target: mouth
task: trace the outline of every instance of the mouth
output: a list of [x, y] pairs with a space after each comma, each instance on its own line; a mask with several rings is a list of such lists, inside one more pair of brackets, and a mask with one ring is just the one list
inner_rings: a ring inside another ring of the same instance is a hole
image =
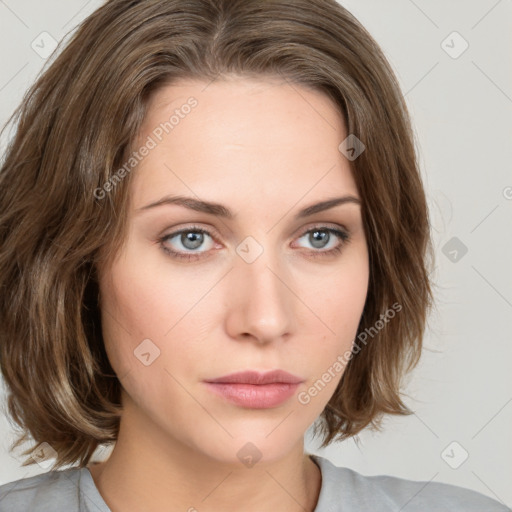
[[294, 394], [300, 383], [305, 381], [301, 378], [282, 370], [275, 370], [264, 373], [253, 371], [238, 372], [221, 377], [212, 379], [208, 379], [204, 381], [209, 390], [222, 397], [229, 402], [241, 407], [255, 409], [260, 409], [276, 407], [284, 403]]

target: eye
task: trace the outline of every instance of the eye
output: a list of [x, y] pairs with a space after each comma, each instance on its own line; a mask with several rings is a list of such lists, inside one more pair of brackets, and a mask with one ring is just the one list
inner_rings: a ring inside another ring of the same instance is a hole
[[[162, 249], [167, 253], [176, 259], [193, 260], [201, 257], [201, 253], [208, 252], [209, 248], [203, 251], [196, 250], [204, 244], [206, 237], [208, 237], [212, 240], [212, 236], [208, 231], [198, 227], [191, 226], [165, 236], [159, 240]], [[178, 250], [170, 248], [164, 243], [170, 242], [176, 238], [175, 244], [178, 243]], [[192, 253], [188, 253], [185, 251], [192, 251]]]
[[[195, 226], [191, 226], [161, 237], [158, 241], [163, 251], [170, 255], [172, 258], [189, 261], [204, 258], [203, 253], [208, 253], [212, 248], [213, 244], [213, 235], [208, 231], [202, 228]], [[299, 240], [304, 239], [313, 246], [313, 250], [309, 251], [310, 257], [331, 256], [340, 253], [344, 246], [350, 239], [348, 232], [338, 228], [334, 228], [323, 225], [318, 225], [305, 231], [300, 235]], [[210, 243], [204, 249], [205, 241], [210, 239]], [[199, 250], [202, 246], [204, 250]]]
[[311, 251], [311, 256], [313, 257], [334, 255], [335, 254], [340, 253], [344, 246], [350, 239], [349, 233], [341, 229], [329, 227], [330, 226], [319, 225], [309, 229], [302, 234], [299, 239], [305, 239], [307, 243], [310, 243], [314, 249], [323, 249]]

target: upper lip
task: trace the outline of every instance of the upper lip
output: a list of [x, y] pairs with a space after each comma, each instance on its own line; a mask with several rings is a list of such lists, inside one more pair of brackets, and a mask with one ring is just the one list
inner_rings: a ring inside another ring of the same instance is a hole
[[274, 383], [287, 383], [296, 384], [304, 381], [302, 379], [296, 376], [283, 370], [276, 370], [265, 372], [251, 371], [245, 371], [233, 373], [217, 378], [211, 379], [207, 379], [206, 382], [215, 383], [239, 383], [259, 385]]

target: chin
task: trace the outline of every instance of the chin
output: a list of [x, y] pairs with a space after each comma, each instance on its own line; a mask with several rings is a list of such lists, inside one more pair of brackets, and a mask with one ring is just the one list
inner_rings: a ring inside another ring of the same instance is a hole
[[[260, 467], [267, 463], [273, 463], [284, 458], [291, 453], [299, 442], [302, 451], [303, 443], [303, 434], [298, 433], [292, 437], [290, 432], [283, 428], [279, 435], [277, 431], [280, 427], [275, 428], [278, 424], [275, 423], [264, 431], [247, 429], [243, 434], [236, 436], [231, 432], [233, 439], [227, 434], [221, 436], [225, 439], [210, 438], [211, 442], [204, 450], [205, 455], [225, 464], [233, 464], [238, 467], [245, 467], [250, 468], [256, 465]], [[295, 442], [292, 440], [297, 437]]]

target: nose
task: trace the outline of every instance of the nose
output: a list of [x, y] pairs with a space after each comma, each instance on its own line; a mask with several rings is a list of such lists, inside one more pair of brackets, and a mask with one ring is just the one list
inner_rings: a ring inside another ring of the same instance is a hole
[[265, 344], [281, 339], [290, 334], [294, 329], [296, 319], [295, 312], [296, 304], [298, 300], [293, 291], [290, 274], [276, 258], [269, 255], [270, 251], [265, 251], [254, 261], [250, 263], [239, 257], [235, 260], [235, 268], [229, 273], [230, 277], [227, 289], [228, 296], [227, 301], [228, 307], [226, 319], [226, 329], [231, 338], [240, 340], [250, 339], [261, 344]]

